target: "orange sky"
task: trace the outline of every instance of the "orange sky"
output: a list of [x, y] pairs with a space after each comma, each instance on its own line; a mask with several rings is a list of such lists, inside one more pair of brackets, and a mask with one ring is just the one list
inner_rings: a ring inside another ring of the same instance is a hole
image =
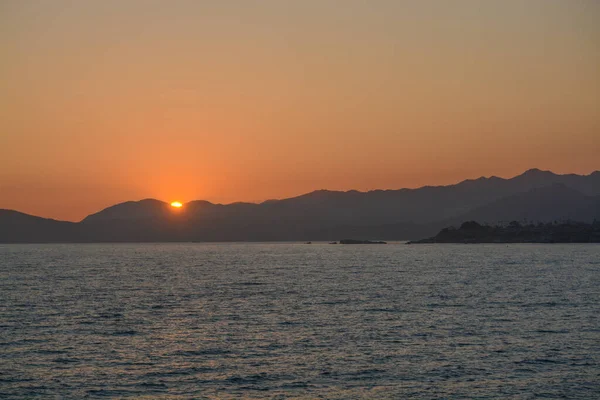
[[560, 172], [588, 173], [600, 167], [600, 2], [594, 0], [412, 1], [233, 1], [151, 0], [55, 1], [9, 0], [0, 2], [0, 207], [72, 221], [117, 202], [152, 197], [167, 201], [205, 199], [217, 202], [254, 201], [291, 196], [322, 188], [335, 190], [416, 187], [428, 184], [447, 184], [484, 175], [512, 176], [534, 167]]

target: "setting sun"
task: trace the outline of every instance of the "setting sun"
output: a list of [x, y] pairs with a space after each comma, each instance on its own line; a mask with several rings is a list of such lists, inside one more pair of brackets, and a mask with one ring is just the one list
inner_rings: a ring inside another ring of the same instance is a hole
[[171, 206], [177, 208], [181, 208], [183, 204], [181, 202], [175, 201], [170, 204]]

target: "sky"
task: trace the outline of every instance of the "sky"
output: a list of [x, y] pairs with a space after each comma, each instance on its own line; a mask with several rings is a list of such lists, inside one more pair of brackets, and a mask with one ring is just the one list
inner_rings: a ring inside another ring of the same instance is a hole
[[0, 207], [48, 217], [76, 221], [103, 208], [122, 201], [155, 198], [166, 201], [203, 199], [224, 203], [289, 197], [319, 189], [346, 190], [392, 189], [456, 183], [464, 179], [495, 175], [508, 178], [534, 167], [561, 173], [589, 173], [600, 168], [600, 0], [456, 0], [452, 1], [350, 0], [237, 0], [97, 0], [5, 0], [0, 2]]

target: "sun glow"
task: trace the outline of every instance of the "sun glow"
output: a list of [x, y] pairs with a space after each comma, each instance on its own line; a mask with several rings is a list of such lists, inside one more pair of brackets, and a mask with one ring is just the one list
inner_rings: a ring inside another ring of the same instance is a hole
[[170, 204], [173, 207], [177, 208], [181, 208], [183, 204], [181, 202], [175, 201]]

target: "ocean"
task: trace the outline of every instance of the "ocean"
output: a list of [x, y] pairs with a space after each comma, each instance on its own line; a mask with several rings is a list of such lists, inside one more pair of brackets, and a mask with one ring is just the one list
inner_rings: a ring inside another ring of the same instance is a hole
[[0, 245], [0, 398], [36, 398], [79, 399], [85, 398], [230, 399], [236, 398], [305, 399], [465, 399], [600, 398], [600, 245], [403, 245], [343, 245], [283, 243], [180, 244]]

